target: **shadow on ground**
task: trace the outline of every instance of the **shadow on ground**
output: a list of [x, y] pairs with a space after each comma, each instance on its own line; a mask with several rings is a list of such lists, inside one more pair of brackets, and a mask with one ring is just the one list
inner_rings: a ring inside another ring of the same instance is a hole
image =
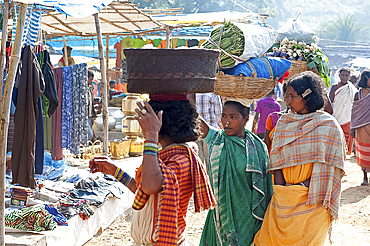
[[370, 186], [358, 186], [354, 187], [350, 187], [343, 191], [342, 190], [341, 197], [341, 204], [349, 204], [356, 203], [370, 196]]

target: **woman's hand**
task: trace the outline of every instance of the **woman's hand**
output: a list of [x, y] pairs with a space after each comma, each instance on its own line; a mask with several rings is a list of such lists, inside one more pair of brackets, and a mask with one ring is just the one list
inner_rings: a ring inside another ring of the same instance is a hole
[[136, 103], [139, 108], [134, 109], [138, 115], [139, 116], [135, 116], [135, 117], [138, 121], [143, 131], [143, 133], [146, 139], [155, 140], [153, 141], [158, 141], [158, 134], [162, 126], [162, 120], [163, 112], [162, 110], [157, 113], [159, 114], [156, 114], [148, 102], [144, 101], [144, 105], [143, 106], [140, 102]]
[[107, 174], [114, 175], [116, 171], [117, 167], [116, 165], [112, 163], [110, 159], [106, 157], [94, 157], [94, 158], [90, 160], [89, 165], [90, 170], [92, 173], [101, 172]]
[[208, 134], [209, 130], [209, 126], [205, 120], [200, 116], [199, 115], [200, 125], [199, 123], [201, 134], [201, 138], [205, 138]]

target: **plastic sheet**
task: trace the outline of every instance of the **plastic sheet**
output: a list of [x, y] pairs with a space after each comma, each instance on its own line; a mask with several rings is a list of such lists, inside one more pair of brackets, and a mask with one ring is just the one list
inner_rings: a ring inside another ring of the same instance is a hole
[[280, 41], [284, 39], [286, 37], [290, 40], [298, 39], [297, 40], [297, 42], [303, 41], [309, 44], [312, 43], [317, 43], [318, 39], [315, 32], [308, 26], [302, 22], [299, 18], [300, 16], [300, 12], [297, 17], [295, 19], [288, 21], [279, 29], [278, 28], [278, 33], [279, 33], [277, 38], [276, 41]]
[[[267, 59], [271, 66], [274, 78], [277, 77], [281, 78], [284, 74], [290, 67], [291, 65], [291, 61], [282, 58], [274, 57], [268, 57]], [[248, 61], [254, 66], [257, 74], [257, 77], [264, 78], [270, 78], [270, 73], [267, 65], [264, 59], [258, 58], [253, 58]], [[238, 76], [241, 74], [247, 77], [251, 77], [252, 73], [252, 70], [248, 63], [243, 63], [239, 64], [233, 68], [225, 70], [224, 71], [225, 74], [233, 75]]]

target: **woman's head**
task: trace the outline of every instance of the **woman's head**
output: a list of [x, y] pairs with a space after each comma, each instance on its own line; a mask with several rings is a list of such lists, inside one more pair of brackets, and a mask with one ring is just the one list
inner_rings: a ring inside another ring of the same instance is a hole
[[249, 107], [244, 107], [241, 103], [234, 101], [226, 101], [223, 107], [223, 109], [221, 121], [226, 134], [230, 136], [240, 136], [244, 134], [245, 125], [249, 119]]
[[324, 91], [324, 85], [321, 77], [309, 71], [298, 74], [288, 81], [287, 86], [287, 90], [285, 94], [285, 100], [288, 107], [294, 112], [301, 114], [311, 113], [322, 108], [324, 105], [324, 100], [325, 96]]
[[359, 87], [366, 88], [370, 88], [370, 70], [367, 69], [363, 71], [361, 75], [360, 82], [358, 84]]
[[197, 118], [198, 118], [198, 114], [196, 111], [196, 109], [189, 101], [185, 100], [162, 102], [152, 100], [148, 102], [156, 113], [163, 109], [162, 126], [158, 136], [163, 137], [168, 137], [175, 143], [180, 143], [197, 140], [200, 134], [199, 129]]
[[339, 77], [341, 81], [341, 83], [347, 83], [349, 80], [351, 76], [351, 72], [350, 68], [346, 67], [342, 67], [344, 68], [340, 68], [339, 73]]

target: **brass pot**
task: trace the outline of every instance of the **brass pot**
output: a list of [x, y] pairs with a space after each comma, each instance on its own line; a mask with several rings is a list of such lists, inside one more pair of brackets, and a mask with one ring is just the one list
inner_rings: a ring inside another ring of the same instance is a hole
[[144, 140], [142, 138], [138, 137], [133, 137], [130, 146], [129, 155], [132, 156], [139, 156], [143, 155], [144, 144]]
[[132, 116], [136, 115], [135, 108], [137, 108], [137, 102], [141, 102], [142, 104], [143, 100], [139, 97], [139, 94], [129, 94], [128, 96], [123, 99], [122, 100], [122, 112], [127, 116]]
[[124, 139], [126, 140], [114, 141], [110, 142], [111, 149], [112, 159], [120, 159], [129, 157], [129, 153], [131, 141], [131, 139]]
[[123, 119], [122, 120], [121, 126], [122, 132], [123, 133], [128, 136], [138, 136], [142, 134], [142, 130], [139, 123], [134, 117], [135, 116], [128, 116]]

